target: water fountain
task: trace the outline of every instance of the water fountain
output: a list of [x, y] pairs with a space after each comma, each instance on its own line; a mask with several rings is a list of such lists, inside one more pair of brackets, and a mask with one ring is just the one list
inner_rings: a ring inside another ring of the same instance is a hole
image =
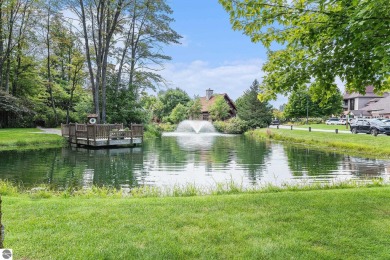
[[202, 120], [185, 120], [180, 123], [179, 124], [175, 132], [182, 133], [182, 132], [187, 133], [198, 133], [196, 134], [203, 133], [216, 133], [216, 131], [214, 127], [211, 122]]

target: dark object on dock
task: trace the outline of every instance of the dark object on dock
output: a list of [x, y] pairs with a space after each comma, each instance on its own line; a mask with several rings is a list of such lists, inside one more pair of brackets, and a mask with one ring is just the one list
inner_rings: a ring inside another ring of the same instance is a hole
[[143, 125], [139, 124], [131, 124], [130, 129], [124, 129], [122, 124], [83, 124], [71, 123], [69, 124], [61, 124], [61, 130], [62, 136], [66, 138], [69, 143], [79, 146], [100, 147], [123, 146], [134, 146], [142, 143], [143, 139]]

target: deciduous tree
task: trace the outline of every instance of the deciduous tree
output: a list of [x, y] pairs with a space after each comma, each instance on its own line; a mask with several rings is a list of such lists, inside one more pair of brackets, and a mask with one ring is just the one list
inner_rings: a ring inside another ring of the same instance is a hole
[[226, 101], [222, 95], [219, 95], [215, 97], [214, 105], [213, 103], [209, 109], [209, 111], [210, 115], [213, 120], [224, 120], [228, 118], [229, 116], [230, 107], [229, 106]]
[[367, 1], [349, 0], [292, 0], [218, 0], [229, 13], [234, 30], [241, 30], [250, 37], [253, 42], [260, 42], [269, 49], [268, 60], [262, 68], [267, 73], [261, 85], [263, 92], [260, 98], [276, 98], [277, 93], [286, 94], [299, 88], [303, 85], [314, 83], [311, 87], [322, 99], [330, 98], [330, 94], [338, 88], [334, 83], [337, 76], [345, 82], [347, 91], [356, 91], [364, 93], [366, 85], [374, 85], [376, 91], [384, 91], [390, 87], [390, 45], [389, 41], [390, 33], [390, 1], [386, 0]]

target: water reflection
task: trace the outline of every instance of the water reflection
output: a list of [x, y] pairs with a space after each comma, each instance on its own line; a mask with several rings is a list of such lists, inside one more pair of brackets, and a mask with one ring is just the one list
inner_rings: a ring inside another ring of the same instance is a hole
[[354, 157], [334, 153], [319, 152], [278, 143], [262, 142], [255, 142], [242, 136], [224, 136], [212, 134], [192, 135], [180, 135], [169, 135], [157, 140], [146, 140], [143, 147], [103, 150], [93, 150], [69, 148], [14, 152], [0, 152], [0, 178], [10, 180], [16, 183], [21, 183], [27, 187], [32, 187], [38, 184], [46, 183], [58, 188], [79, 187], [89, 188], [93, 185], [107, 185], [119, 188], [129, 188], [141, 185], [167, 186], [193, 184], [200, 186], [212, 186], [220, 182], [228, 182], [232, 180], [247, 187], [260, 184], [271, 183], [279, 184], [288, 182], [305, 181], [327, 181], [379, 177], [388, 179], [390, 171], [390, 162], [386, 160], [374, 160]]
[[321, 152], [312, 150], [286, 146], [285, 151], [288, 158], [288, 164], [294, 176], [318, 176], [331, 175], [335, 171], [337, 171], [340, 164], [344, 156], [339, 154], [333, 153]]

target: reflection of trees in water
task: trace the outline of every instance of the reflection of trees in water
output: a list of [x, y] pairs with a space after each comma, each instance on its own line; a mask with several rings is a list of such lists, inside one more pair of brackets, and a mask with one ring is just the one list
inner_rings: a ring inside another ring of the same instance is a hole
[[4, 180], [12, 180], [17, 184], [29, 186], [45, 183], [54, 185], [53, 180], [58, 174], [56, 171], [61, 161], [57, 157], [60, 152], [60, 149], [46, 149], [42, 150], [18, 151], [8, 151], [0, 152], [0, 178]]
[[259, 180], [261, 180], [263, 176], [263, 172], [265, 164], [266, 159], [270, 156], [271, 152], [272, 152], [270, 146], [266, 142], [260, 141], [255, 141], [250, 138], [241, 137], [235, 144], [237, 157], [237, 163], [243, 165], [244, 168], [248, 175], [248, 177], [252, 184], [257, 184]]
[[342, 168], [343, 170], [352, 172], [355, 176], [362, 177], [377, 177], [381, 175], [386, 173], [386, 167], [390, 166], [388, 161], [383, 161], [365, 158], [361, 158], [349, 156], [344, 156], [342, 163]]
[[294, 176], [303, 176], [305, 172], [309, 176], [327, 175], [334, 171], [338, 170], [338, 168], [343, 157], [344, 156], [339, 154], [333, 153], [329, 153], [295, 147], [286, 145], [284, 147], [288, 160], [288, 164], [291, 171]]
[[142, 151], [139, 147], [133, 150], [131, 148], [106, 150], [98, 150], [76, 149], [65, 148], [61, 149], [50, 149], [16, 152], [0, 152], [0, 178], [13, 180], [17, 183], [30, 187], [41, 184], [48, 184], [54, 188], [80, 187], [88, 184], [88, 180], [92, 178], [93, 184], [99, 186], [106, 185], [111, 185], [119, 188], [121, 184], [125, 183], [134, 186], [138, 185], [136, 179], [133, 173], [134, 169], [141, 168], [139, 165], [143, 164]]
[[[182, 169], [186, 167], [185, 166], [187, 161], [187, 153], [183, 152], [178, 143], [177, 142], [175, 137], [165, 137], [155, 141], [155, 152], [157, 153], [158, 163], [159, 166], [172, 165], [176, 165], [174, 166]], [[149, 153], [150, 152], [152, 151], [148, 149]]]
[[194, 134], [193, 135], [175, 136], [169, 136], [155, 141], [154, 144], [148, 144], [146, 149], [147, 151], [147, 159], [153, 158], [158, 161], [158, 165], [161, 167], [165, 167], [174, 165], [176, 169], [185, 169], [188, 163], [193, 163], [198, 166], [198, 165], [205, 164], [212, 168], [211, 164], [218, 164], [221, 166], [228, 164], [234, 154], [234, 145], [227, 141], [228, 138], [208, 135]]
[[139, 168], [143, 163], [143, 158], [142, 149], [138, 148], [120, 148], [118, 149], [90, 150], [86, 149], [66, 150], [68, 152], [66, 157], [69, 157], [83, 167], [74, 167], [79, 170], [78, 174], [80, 174], [79, 183], [80, 186], [86, 186], [90, 185], [90, 180], [92, 176], [92, 184], [99, 186], [110, 186], [120, 188], [121, 185], [126, 184], [130, 186], [137, 186], [137, 180], [133, 170]]
[[[196, 167], [204, 167], [206, 172], [211, 172], [221, 170], [230, 170], [235, 162], [239, 164], [239, 168], [248, 174], [248, 178], [255, 183], [261, 178], [266, 156], [270, 155], [271, 149], [263, 142], [255, 142], [242, 136], [226, 136], [187, 134], [188, 135], [168, 136], [152, 141], [146, 140], [144, 144], [144, 167], [143, 172], [153, 168], [157, 166], [163, 169], [168, 168], [176, 170], [184, 170], [188, 164], [192, 164]], [[233, 170], [230, 174], [234, 174]]]

